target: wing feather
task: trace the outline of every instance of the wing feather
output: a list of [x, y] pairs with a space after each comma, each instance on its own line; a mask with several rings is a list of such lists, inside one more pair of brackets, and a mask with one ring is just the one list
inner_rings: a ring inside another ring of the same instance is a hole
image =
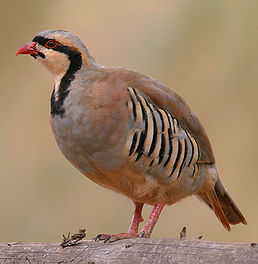
[[180, 126], [192, 135], [198, 143], [200, 150], [199, 163], [209, 163], [214, 164], [215, 160], [210, 142], [207, 135], [205, 130], [197, 117], [190, 109], [184, 99], [173, 90], [167, 87], [161, 83], [151, 79], [146, 82], [146, 78], [143, 83], [139, 82], [136, 88], [141, 91], [144, 95], [148, 97], [160, 108], [170, 113], [174, 118], [178, 120]]

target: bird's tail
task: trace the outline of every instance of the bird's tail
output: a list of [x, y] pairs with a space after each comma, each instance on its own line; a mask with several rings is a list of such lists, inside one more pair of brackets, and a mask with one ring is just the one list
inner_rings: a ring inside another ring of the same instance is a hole
[[247, 222], [235, 203], [225, 189], [219, 178], [218, 179], [213, 189], [207, 190], [204, 192], [197, 193], [197, 197], [201, 200], [205, 202], [214, 212], [225, 228], [229, 231], [231, 230], [230, 225], [234, 225], [240, 223], [247, 224]]

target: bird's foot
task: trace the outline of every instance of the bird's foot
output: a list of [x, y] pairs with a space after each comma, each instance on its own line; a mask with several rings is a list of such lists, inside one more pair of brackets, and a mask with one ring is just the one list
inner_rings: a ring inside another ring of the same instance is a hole
[[109, 242], [113, 242], [119, 240], [130, 238], [134, 238], [139, 237], [139, 235], [135, 233], [120, 233], [116, 234], [101, 234], [97, 235], [94, 239], [95, 241], [100, 240], [104, 240], [104, 243]]
[[142, 231], [141, 231], [139, 235], [139, 238], [150, 238], [150, 234], [146, 232]]

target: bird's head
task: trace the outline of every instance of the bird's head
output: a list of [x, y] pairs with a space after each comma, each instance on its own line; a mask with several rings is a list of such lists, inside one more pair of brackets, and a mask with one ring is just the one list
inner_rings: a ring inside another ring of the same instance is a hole
[[90, 55], [87, 49], [80, 39], [74, 35], [69, 32], [61, 30], [47, 30], [42, 32], [41, 32], [33, 38], [33, 40], [27, 44], [23, 46], [17, 51], [16, 56], [20, 54], [28, 54], [30, 55], [39, 61], [53, 74], [55, 78], [62, 78], [67, 72], [71, 70], [75, 71], [79, 69], [83, 66], [88, 67], [94, 63], [94, 59]]

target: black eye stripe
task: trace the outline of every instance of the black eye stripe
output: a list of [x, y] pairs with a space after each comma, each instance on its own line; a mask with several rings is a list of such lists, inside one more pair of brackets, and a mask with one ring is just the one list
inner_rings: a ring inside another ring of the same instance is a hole
[[[66, 54], [70, 57], [72, 56], [76, 56], [80, 53], [79, 52], [72, 49], [67, 46], [62, 45], [61, 43], [55, 40], [58, 44], [60, 44], [55, 47], [51, 49], [65, 54]], [[36, 42], [41, 45], [44, 46], [48, 43], [47, 42], [52, 40], [41, 36], [37, 36], [31, 41]]]
[[50, 39], [39, 36], [37, 36], [31, 41], [36, 42], [41, 45], [44, 46], [49, 42], [50, 42], [52, 41], [57, 43], [62, 46], [62, 44], [56, 40], [54, 39]]
[[35, 36], [37, 37], [33, 37], [35, 38], [31, 41], [39, 43], [40, 45], [45, 46], [45, 45], [50, 39], [45, 38], [40, 36]]

